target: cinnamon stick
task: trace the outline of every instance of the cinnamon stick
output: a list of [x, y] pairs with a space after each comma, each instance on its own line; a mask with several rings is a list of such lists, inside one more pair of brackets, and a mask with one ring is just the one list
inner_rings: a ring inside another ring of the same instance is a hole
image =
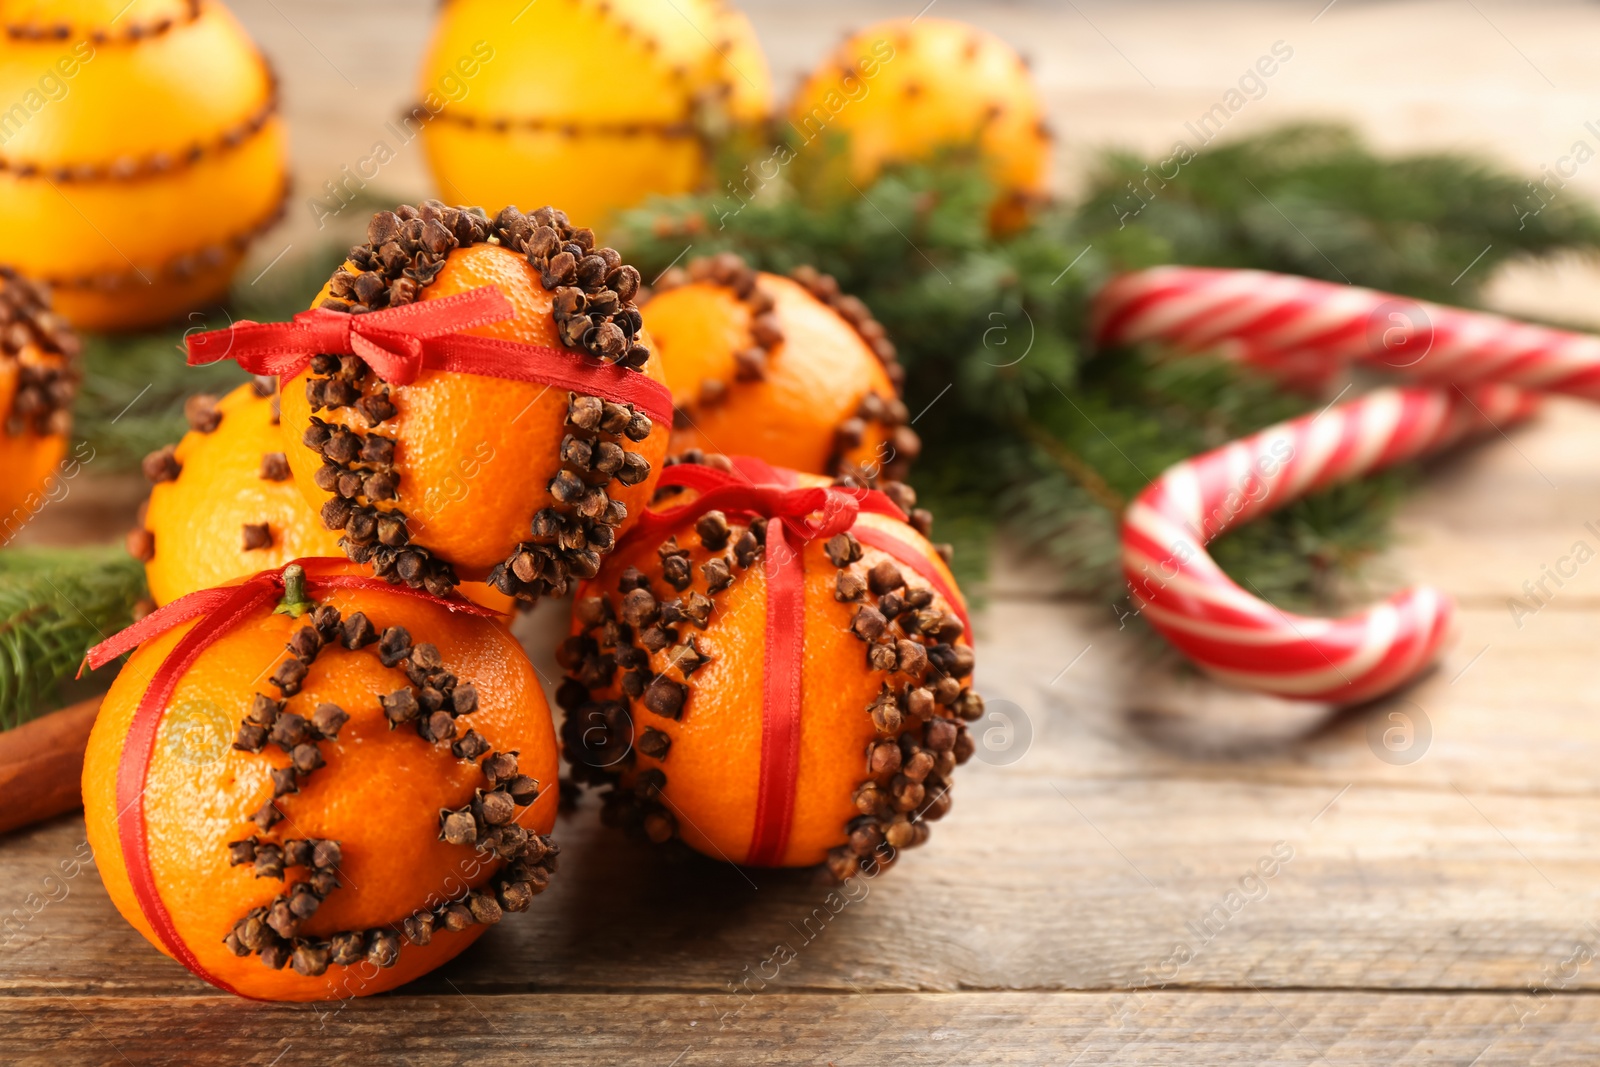
[[80, 780], [87, 741], [102, 699], [97, 696], [0, 733], [0, 834], [76, 808], [81, 804]]

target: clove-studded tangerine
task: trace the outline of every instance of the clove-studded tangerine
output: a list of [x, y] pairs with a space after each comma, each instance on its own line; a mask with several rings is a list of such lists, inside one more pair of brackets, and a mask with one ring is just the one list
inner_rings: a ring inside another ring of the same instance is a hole
[[143, 472], [153, 486], [139, 524], [128, 536], [129, 551], [144, 562], [150, 597], [158, 604], [302, 557], [341, 555], [337, 536], [325, 529], [294, 484], [278, 424], [277, 404], [271, 378], [242, 385], [223, 397], [193, 395], [184, 406], [190, 430], [179, 443], [151, 452], [143, 462]]
[[555, 870], [556, 751], [553, 727], [535, 673], [506, 627], [486, 610], [387, 585], [340, 560], [297, 564], [170, 604], [90, 654], [95, 666], [138, 644], [106, 697], [88, 743], [83, 780], [86, 825], [106, 891], [122, 915], [157, 947], [225, 991], [272, 1000], [344, 999], [391, 989], [453, 958], [506, 913], [526, 910]]
[[663, 484], [673, 488], [576, 597], [572, 634], [558, 654], [567, 676], [556, 697], [566, 714], [561, 737], [574, 780], [605, 786], [603, 819], [659, 843], [677, 838], [707, 855], [755, 865], [798, 866], [826, 863], [842, 879], [869, 859], [884, 863], [928, 837], [928, 824], [948, 813], [953, 770], [974, 752], [965, 724], [982, 716], [983, 702], [971, 688], [974, 659], [961, 596], [942, 555], [899, 510], [915, 504], [910, 489], [894, 483], [883, 494], [715, 455], [670, 467]]
[[118, 329], [155, 324], [222, 298], [251, 240], [277, 220], [288, 192], [287, 142], [273, 73], [243, 28], [219, 0], [36, 0], [7, 6], [1, 18], [0, 99], [8, 109], [0, 157], [0, 223], [6, 258], [21, 272], [50, 285], [61, 313], [81, 328]]
[[1042, 100], [1024, 60], [1010, 46], [988, 32], [962, 22], [927, 15], [878, 23], [847, 38], [806, 80], [790, 105], [791, 126], [807, 141], [833, 133], [847, 134], [850, 177], [857, 183], [870, 182], [886, 165], [929, 160], [942, 151], [975, 148], [997, 193], [989, 215], [993, 226], [1004, 233], [1021, 227], [1031, 209], [1048, 196], [1052, 142]]
[[[565, 592], [574, 580], [592, 576], [628, 520], [645, 506], [668, 445], [670, 409], [660, 367], [634, 301], [640, 274], [559, 211], [546, 207], [527, 215], [510, 207], [493, 216], [432, 202], [374, 215], [364, 244], [356, 246], [314, 302], [325, 326], [330, 312], [353, 334], [372, 328], [372, 344], [405, 347], [412, 338], [388, 339], [409, 320], [389, 320], [394, 314], [435, 311], [488, 295], [494, 320], [452, 333], [443, 342], [486, 342], [498, 370], [483, 373], [424, 367], [410, 381], [390, 380], [360, 355], [320, 353], [280, 384], [284, 446], [297, 483], [351, 558], [388, 579], [442, 594], [462, 580], [484, 581], [506, 595], [526, 599]], [[554, 360], [553, 376], [523, 374], [535, 359]]]
[[[144, 458], [143, 471], [153, 488], [127, 541], [130, 553], [144, 562], [149, 593], [156, 605], [300, 558], [341, 555], [338, 536], [326, 528], [294, 483], [279, 425], [278, 401], [272, 379], [266, 378], [239, 387], [223, 397], [195, 394], [184, 403], [189, 432], [179, 442], [154, 451]], [[464, 582], [460, 592], [476, 602], [500, 611], [510, 608], [509, 598], [479, 583]]]
[[81, 373], [78, 364], [80, 341], [64, 320], [52, 311], [48, 294], [9, 268], [0, 266], [0, 544], [6, 542], [42, 508], [53, 492], [51, 478], [60, 479], [72, 423], [71, 411]]
[[642, 313], [659, 350], [676, 408], [672, 452], [694, 448], [755, 456], [777, 466], [833, 477], [849, 476], [864, 483], [902, 479], [921, 448], [899, 393], [903, 375], [893, 343], [862, 301], [841, 291], [836, 280], [807, 266], [786, 277], [753, 270], [734, 253], [695, 260], [662, 276]]
[[561, 204], [580, 225], [605, 226], [617, 211], [638, 204], [651, 194], [673, 195], [689, 192], [709, 181], [718, 144], [731, 137], [744, 137], [771, 114], [772, 91], [767, 63], [748, 19], [724, 0], [544, 0], [455, 0], [443, 6], [418, 78], [421, 99], [404, 121], [420, 126], [431, 168], [442, 190], [480, 203], [549, 202]]

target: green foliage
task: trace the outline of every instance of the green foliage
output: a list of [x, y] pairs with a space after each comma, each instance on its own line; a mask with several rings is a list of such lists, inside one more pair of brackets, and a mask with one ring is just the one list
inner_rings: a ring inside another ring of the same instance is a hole
[[56, 706], [63, 684], [75, 674], [88, 648], [130, 624], [135, 603], [145, 595], [144, 569], [119, 546], [88, 549], [19, 548], [0, 551], [0, 729], [9, 729]]
[[[1128, 186], [1161, 172], [1162, 162], [1114, 152], [1104, 158], [1079, 203], [1047, 211], [1022, 233], [996, 240], [984, 225], [989, 186], [960, 155], [888, 172], [865, 189], [843, 182], [819, 143], [747, 199], [734, 191], [657, 201], [626, 217], [615, 239], [648, 279], [679, 258], [732, 249], [763, 268], [781, 272], [806, 262], [835, 275], [844, 289], [864, 299], [892, 334], [908, 371], [907, 402], [926, 445], [912, 480], [940, 518], [935, 533], [978, 547], [1002, 520], [1010, 534], [1061, 562], [1066, 589], [1115, 600], [1123, 590], [1117, 567], [1119, 512], [1129, 499], [1172, 463], [1314, 406], [1312, 398], [1288, 394], [1215, 361], [1165, 361], [1145, 352], [1088, 352], [1083, 345], [1090, 297], [1113, 272], [1167, 263], [1250, 267], [1305, 274], [1470, 306], [1495, 267], [1514, 258], [1600, 248], [1600, 217], [1574, 197], [1523, 220], [1514, 204], [1531, 204], [1525, 181], [1478, 159], [1445, 155], [1377, 157], [1341, 126], [1297, 125], [1204, 150], [1135, 193]], [[1381, 546], [1407, 474], [1395, 472], [1317, 495], [1227, 535], [1215, 545], [1217, 560], [1244, 584], [1285, 605], [1328, 606], [1354, 565]]]
[[[96, 471], [132, 470], [149, 451], [178, 440], [187, 429], [182, 412], [184, 399], [197, 392], [223, 393], [248, 377], [232, 362], [194, 369], [186, 366], [181, 340], [186, 331], [218, 328], [240, 319], [282, 319], [304, 308], [338, 261], [337, 251], [327, 249], [312, 256], [287, 259], [253, 281], [240, 280], [229, 307], [193, 313], [187, 321], [162, 330], [117, 336], [91, 335], [85, 338], [85, 378], [75, 411], [75, 433], [94, 447]], [[0, 552], [0, 730], [10, 728], [58, 705], [76, 689], [100, 686], [105, 679], [70, 682], [87, 648], [131, 623], [134, 604], [146, 594], [143, 566], [119, 546], [81, 549], [6, 549]]]
[[1388, 160], [1368, 153], [1350, 130], [1335, 125], [1297, 125], [1245, 140], [1203, 149], [1190, 163], [1146, 161], [1125, 153], [1112, 153], [1103, 162], [1077, 215], [1089, 239], [1134, 236], [1148, 246], [1136, 266], [1154, 261], [1259, 268], [1363, 285], [1452, 304], [1471, 304], [1497, 265], [1522, 257], [1543, 255], [1561, 247], [1592, 251], [1600, 241], [1600, 220], [1581, 197], [1556, 198], [1541, 210], [1526, 178], [1502, 171], [1480, 159], [1457, 154], [1426, 154]]
[[193, 393], [223, 393], [248, 377], [233, 363], [222, 363], [203, 368], [187, 368], [181, 348], [181, 330], [124, 337], [89, 336], [85, 339], [84, 378], [75, 410], [74, 432], [94, 445], [97, 465], [106, 470], [133, 470], [145, 454], [179, 439], [186, 429], [182, 412], [184, 400]]
[[241, 279], [236, 285], [229, 306], [194, 312], [183, 322], [155, 331], [117, 335], [90, 335], [85, 338], [85, 378], [75, 410], [75, 433], [95, 447], [97, 470], [135, 469], [144, 454], [178, 440], [186, 430], [182, 411], [185, 398], [196, 393], [224, 393], [249, 377], [230, 361], [196, 368], [187, 367], [182, 343], [186, 333], [221, 328], [241, 319], [268, 320], [286, 319], [306, 307], [338, 262], [338, 251], [327, 248], [312, 255], [286, 259], [252, 281]]

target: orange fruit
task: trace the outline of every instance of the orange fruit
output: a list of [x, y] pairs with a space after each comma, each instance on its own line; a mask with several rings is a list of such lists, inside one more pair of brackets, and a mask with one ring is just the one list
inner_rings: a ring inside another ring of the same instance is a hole
[[4, 259], [54, 289], [59, 311], [81, 328], [118, 329], [155, 324], [223, 297], [251, 239], [278, 219], [288, 189], [286, 132], [277, 112], [276, 84], [266, 62], [232, 14], [216, 0], [32, 0], [7, 12], [7, 43], [0, 51], [0, 98], [10, 107], [0, 159], [0, 231], [6, 234]]
[[[193, 396], [185, 406], [191, 429], [176, 446], [168, 446], [145, 458], [144, 471], [153, 484], [139, 527], [128, 536], [129, 550], [144, 562], [150, 596], [157, 605], [302, 558], [342, 555], [337, 536], [326, 530], [294, 484], [286, 457], [271, 378], [239, 387], [222, 398]], [[508, 612], [512, 600], [480, 583], [464, 583], [461, 592], [476, 603]]]
[[833, 278], [803, 267], [790, 278], [753, 271], [734, 253], [692, 261], [686, 271], [667, 272], [642, 312], [659, 349], [677, 413], [671, 449], [674, 454], [690, 449], [755, 456], [777, 466], [832, 477], [850, 476], [870, 485], [881, 477], [900, 479], [921, 448], [898, 392], [903, 376], [892, 344], [861, 300], [842, 294]]
[[63, 465], [71, 426], [71, 411], [81, 371], [78, 366], [79, 340], [62, 318], [52, 312], [48, 294], [7, 267], [0, 267], [0, 473], [0, 544], [7, 542], [60, 491], [78, 471], [78, 457]]
[[269, 380], [241, 386], [220, 399], [196, 396], [186, 406], [191, 429], [176, 446], [168, 446], [146, 457], [144, 471], [153, 484], [142, 525], [129, 536], [130, 550], [144, 561], [150, 595], [157, 605], [301, 558], [342, 555], [336, 536], [325, 530], [292, 482]]
[[[848, 532], [795, 543], [804, 568], [803, 649], [797, 773], [786, 843], [764, 858], [755, 856], [763, 747], [768, 585], [761, 518], [718, 511], [687, 519], [648, 538], [628, 537], [578, 594], [571, 633], [558, 658], [569, 675], [556, 697], [566, 713], [561, 739], [575, 780], [610, 784], [603, 817], [660, 842], [676, 836], [699, 852], [729, 861], [800, 867], [826, 861], [837, 876], [846, 878], [869, 856], [883, 862], [927, 837], [927, 823], [948, 811], [950, 772], [974, 750], [964, 723], [982, 715], [982, 701], [970, 688], [973, 659], [956, 584], [939, 552], [912, 527], [896, 519], [863, 512]], [[898, 556], [867, 542], [882, 536], [894, 538]], [[828, 480], [800, 475], [800, 486], [830, 485]]]
[[870, 183], [886, 165], [928, 160], [943, 150], [975, 147], [998, 194], [990, 218], [995, 230], [1009, 233], [1025, 224], [1030, 208], [1048, 196], [1052, 144], [1040, 95], [1023, 59], [1002, 40], [972, 25], [953, 20], [926, 16], [880, 22], [849, 37], [806, 79], [790, 106], [790, 124], [802, 145], [840, 133], [847, 137], [850, 178], [858, 184]]
[[[342, 999], [391, 989], [455, 957], [505, 912], [525, 909], [554, 869], [553, 827], [558, 793], [554, 731], [535, 673], [506, 628], [496, 620], [459, 614], [399, 589], [317, 590], [317, 609], [296, 619], [263, 605], [221, 635], [182, 673], [160, 717], [144, 781], [142, 821], [134, 822], [159, 899], [196, 971], [245, 996], [276, 1000]], [[118, 776], [125, 760], [138, 781], [137, 752], [127, 750], [130, 724], [159, 667], [194, 623], [183, 623], [134, 651], [104, 700], [84, 757], [83, 794], [88, 834], [107, 893], [124, 918], [169, 956], [135, 887], [118, 820], [140, 814], [117, 803]]]
[[[382, 576], [443, 592], [460, 579], [484, 580], [505, 594], [525, 599], [565, 592], [573, 577], [592, 576], [628, 516], [645, 507], [671, 434], [639, 410], [541, 384], [427, 369], [408, 385], [384, 383], [358, 357], [319, 356], [307, 370], [281, 385], [282, 428], [296, 481], [329, 529], [342, 530], [346, 553]], [[631, 301], [639, 275], [609, 248], [594, 248], [592, 231], [572, 227], [561, 213], [547, 207], [527, 216], [510, 207], [494, 218], [431, 202], [375, 215], [368, 237], [317, 298], [317, 306], [360, 310], [440, 298], [487, 286], [497, 287], [515, 307], [515, 317], [466, 331], [475, 335], [570, 349], [660, 381], [661, 367]]]
[[771, 115], [772, 93], [767, 63], [746, 17], [721, 0], [547, 0], [530, 6], [525, 0], [455, 0], [442, 9], [418, 77], [419, 102], [405, 122], [420, 127], [430, 166], [442, 193], [473, 204], [558, 203], [581, 225], [607, 226], [616, 212], [640, 203], [652, 194], [675, 195], [698, 189], [711, 179], [715, 143], [730, 135], [744, 136]]

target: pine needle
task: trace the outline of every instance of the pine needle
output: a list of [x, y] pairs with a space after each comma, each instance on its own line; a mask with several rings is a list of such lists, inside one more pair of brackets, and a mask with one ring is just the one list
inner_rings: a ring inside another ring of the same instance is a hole
[[9, 729], [55, 707], [63, 683], [74, 675], [88, 648], [130, 624], [135, 603], [146, 594], [143, 567], [119, 546], [79, 549], [20, 548], [0, 551], [0, 729]]
[[286, 319], [306, 308], [339, 260], [338, 250], [322, 248], [314, 254], [288, 258], [255, 280], [240, 278], [229, 306], [193, 312], [182, 322], [157, 331], [117, 335], [89, 335], [85, 337], [85, 377], [75, 409], [75, 433], [95, 447], [97, 470], [132, 470], [147, 453], [179, 439], [187, 429], [183, 416], [183, 403], [191, 394], [226, 392], [249, 378], [235, 363], [225, 361], [203, 367], [187, 367], [182, 338], [188, 333], [221, 328], [241, 319], [268, 321]]

